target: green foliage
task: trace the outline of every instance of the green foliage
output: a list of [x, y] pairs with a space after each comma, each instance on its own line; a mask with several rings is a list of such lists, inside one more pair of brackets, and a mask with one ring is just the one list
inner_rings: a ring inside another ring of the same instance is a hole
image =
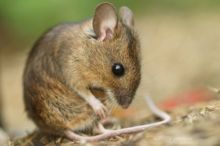
[[[10, 29], [17, 35], [20, 37], [28, 39], [34, 38], [40, 35], [44, 31], [48, 28], [56, 24], [61, 22], [72, 21], [78, 21], [92, 16], [94, 9], [98, 3], [102, 2], [104, 0], [0, 0], [0, 26], [3, 25]], [[219, 8], [220, 4], [220, 0], [135, 0], [109, 0], [109, 2], [114, 3], [118, 7], [125, 5], [129, 6], [133, 10], [137, 13], [141, 15], [146, 15], [147, 10], [157, 10], [155, 11], [167, 10], [184, 11], [201, 7], [215, 8]]]

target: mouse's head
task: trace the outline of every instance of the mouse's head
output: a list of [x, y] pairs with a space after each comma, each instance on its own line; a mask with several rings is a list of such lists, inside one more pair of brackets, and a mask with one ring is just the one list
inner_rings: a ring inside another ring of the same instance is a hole
[[93, 18], [93, 30], [95, 34], [89, 43], [88, 42], [89, 51], [88, 55], [90, 75], [92, 74], [94, 81], [92, 81], [90, 87], [93, 88], [97, 88], [102, 90], [106, 93], [109, 98], [114, 98], [116, 102], [124, 108], [128, 107], [132, 101], [135, 94], [137, 88], [140, 82], [141, 75], [140, 70], [140, 48], [138, 36], [134, 30], [134, 24], [133, 13], [129, 8], [125, 7], [121, 7], [118, 16], [112, 4], [107, 3], [103, 3], [96, 7], [95, 14]]

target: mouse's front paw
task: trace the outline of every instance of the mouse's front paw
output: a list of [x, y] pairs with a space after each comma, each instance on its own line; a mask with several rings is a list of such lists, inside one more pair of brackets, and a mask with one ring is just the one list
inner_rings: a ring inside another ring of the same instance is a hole
[[108, 114], [108, 110], [107, 109], [98, 99], [93, 105], [92, 107], [97, 116], [98, 116], [102, 119], [105, 119], [106, 118]]

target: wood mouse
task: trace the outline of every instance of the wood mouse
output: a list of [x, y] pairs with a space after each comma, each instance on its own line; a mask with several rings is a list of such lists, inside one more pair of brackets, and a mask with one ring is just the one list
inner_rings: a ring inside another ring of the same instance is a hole
[[77, 23], [67, 23], [58, 25], [52, 28], [41, 36], [39, 40], [35, 43], [29, 54], [23, 76], [23, 88], [25, 108], [30, 119], [32, 119], [37, 126], [41, 131], [49, 134], [65, 136], [73, 141], [77, 132], [93, 128], [99, 125], [100, 121], [106, 117], [111, 110], [111, 105], [116, 104], [124, 108], [128, 108], [132, 101], [141, 79], [140, 50], [140, 45], [138, 35], [134, 28], [134, 20], [132, 11], [126, 7], [120, 7], [119, 14], [111, 3], [101, 3], [96, 7], [94, 17], [85, 21]]

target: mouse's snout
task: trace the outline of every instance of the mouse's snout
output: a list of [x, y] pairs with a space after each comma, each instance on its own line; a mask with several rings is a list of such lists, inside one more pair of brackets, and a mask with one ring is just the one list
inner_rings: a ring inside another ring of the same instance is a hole
[[133, 97], [128, 97], [124, 96], [122, 97], [118, 97], [118, 102], [121, 107], [125, 109], [128, 108], [131, 103], [133, 99]]
[[120, 90], [116, 91], [116, 92], [115, 96], [118, 103], [121, 107], [125, 109], [128, 108], [131, 103], [133, 99], [133, 94], [130, 93], [126, 90]]

